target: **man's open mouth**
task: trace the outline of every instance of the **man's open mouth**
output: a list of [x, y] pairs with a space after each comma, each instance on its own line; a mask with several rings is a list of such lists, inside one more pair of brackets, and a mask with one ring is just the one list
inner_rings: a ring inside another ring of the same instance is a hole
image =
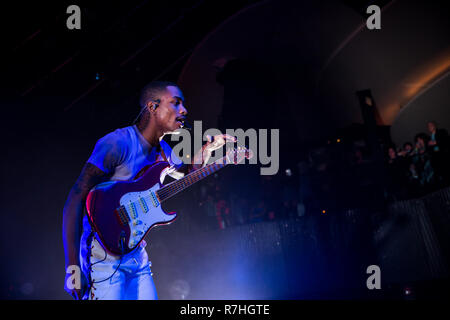
[[184, 125], [185, 119], [185, 117], [177, 117], [176, 120], [178, 122], [182, 125]]

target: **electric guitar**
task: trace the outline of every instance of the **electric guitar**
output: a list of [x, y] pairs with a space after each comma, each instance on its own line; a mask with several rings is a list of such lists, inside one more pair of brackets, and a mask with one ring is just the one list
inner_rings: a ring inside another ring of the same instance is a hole
[[142, 169], [133, 181], [111, 181], [99, 184], [90, 190], [86, 199], [86, 210], [91, 224], [96, 232], [103, 247], [110, 253], [114, 255], [123, 255], [135, 249], [154, 226], [169, 224], [177, 217], [175, 212], [166, 213], [161, 207], [162, 203], [180, 192], [224, 167], [229, 164], [237, 164], [245, 158], [249, 159], [253, 158], [253, 152], [248, 149], [241, 147], [227, 152], [224, 157], [210, 164], [188, 174], [182, 178], [163, 186], [160, 178], [165, 171], [170, 169], [169, 163], [163, 161], [157, 162]]

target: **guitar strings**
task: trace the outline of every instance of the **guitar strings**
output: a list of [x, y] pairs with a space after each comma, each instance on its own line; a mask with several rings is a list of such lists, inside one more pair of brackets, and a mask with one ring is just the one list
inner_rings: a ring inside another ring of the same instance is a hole
[[[179, 180], [173, 182], [167, 185], [156, 191], [156, 192], [161, 202], [176, 194], [182, 190], [187, 186], [191, 185], [210, 175], [226, 165], [226, 163], [219, 163], [215, 162], [190, 174], [186, 176]], [[151, 196], [144, 196], [139, 198], [141, 198], [148, 202], [152, 202]], [[133, 201], [129, 203], [137, 206], [139, 201]]]
[[186, 187], [186, 181], [188, 186], [198, 181], [202, 178], [210, 175], [219, 169], [225, 166], [225, 164], [212, 163], [210, 166], [200, 169], [196, 172], [193, 173], [162, 188], [157, 191], [159, 196], [165, 200], [168, 195], [173, 195], [177, 193]]
[[222, 163], [215, 162], [188, 175], [179, 180], [173, 182], [167, 185], [156, 191], [157, 194], [161, 201], [163, 201], [168, 198], [176, 194], [185, 187], [185, 182], [189, 182], [188, 186], [189, 185], [194, 183], [198, 181], [202, 178], [210, 175], [227, 164], [228, 157], [226, 156], [221, 158]]

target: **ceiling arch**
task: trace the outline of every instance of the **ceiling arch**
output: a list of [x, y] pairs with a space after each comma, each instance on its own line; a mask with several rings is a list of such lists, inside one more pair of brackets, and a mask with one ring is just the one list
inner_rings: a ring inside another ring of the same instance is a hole
[[298, 136], [307, 139], [309, 133], [320, 125], [322, 134], [328, 134], [336, 128], [362, 121], [355, 92], [364, 89], [371, 89], [383, 124], [392, 125], [401, 109], [425, 88], [448, 72], [450, 52], [448, 8], [432, 2], [398, 0], [390, 2], [382, 10], [382, 30], [369, 30], [361, 26], [365, 24], [364, 17], [341, 1], [323, 1], [264, 1], [241, 11], [227, 20], [207, 36], [193, 52], [179, 78], [179, 82], [192, 106], [190, 110], [194, 119], [204, 119], [207, 126], [215, 126], [223, 103], [223, 88], [216, 80], [217, 71], [230, 59], [245, 59], [272, 66], [279, 74], [279, 78], [288, 80], [283, 86], [289, 110], [298, 116]]

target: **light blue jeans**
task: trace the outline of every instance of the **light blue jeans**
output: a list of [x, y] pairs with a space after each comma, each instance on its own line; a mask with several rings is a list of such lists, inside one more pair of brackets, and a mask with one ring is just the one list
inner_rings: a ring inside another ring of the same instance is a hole
[[139, 247], [123, 256], [119, 267], [120, 258], [109, 254], [104, 250], [94, 234], [91, 241], [82, 236], [82, 240], [80, 254], [80, 258], [82, 271], [90, 281], [90, 288], [83, 299], [96, 300], [153, 300], [157, 299], [156, 289], [152, 278], [151, 265], [145, 247], [145, 241], [143, 241]]

